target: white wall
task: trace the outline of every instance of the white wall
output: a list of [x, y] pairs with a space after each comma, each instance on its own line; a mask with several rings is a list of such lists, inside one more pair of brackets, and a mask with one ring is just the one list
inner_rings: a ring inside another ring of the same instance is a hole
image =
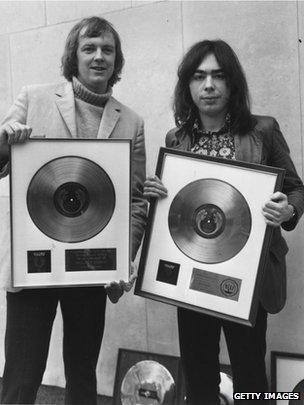
[[[221, 38], [230, 43], [237, 53], [246, 72], [252, 96], [253, 112], [261, 114], [273, 115], [277, 118], [290, 146], [293, 159], [300, 174], [303, 175], [303, 157], [302, 130], [304, 103], [304, 51], [304, 3], [292, 1], [222, 1], [169, 1], [18, 1], [0, 1], [0, 118], [3, 116], [22, 85], [57, 81], [60, 77], [60, 60], [66, 35], [78, 19], [95, 14], [103, 16], [114, 24], [121, 36], [126, 62], [121, 82], [114, 87], [114, 95], [142, 115], [145, 119], [148, 162], [147, 172], [153, 174], [159, 146], [163, 145], [165, 132], [172, 127], [171, 99], [176, 78], [176, 69], [183, 53], [194, 42], [206, 38]], [[118, 347], [178, 355], [178, 340], [175, 308], [128, 294], [116, 305], [108, 304], [106, 329], [98, 369], [98, 392], [108, 395], [112, 394]], [[288, 303], [283, 311], [269, 320], [268, 349], [292, 352], [301, 352], [304, 344], [303, 330], [304, 324], [303, 310], [304, 298], [302, 293], [304, 285], [303, 268], [303, 223], [297, 230], [286, 235], [291, 249], [288, 258]], [[62, 330], [60, 315], [58, 315], [53, 333], [49, 358], [44, 383], [64, 385], [63, 368], [60, 349]], [[8, 209], [8, 181], [0, 182], [0, 225], [4, 214]], [[5, 295], [0, 293], [1, 322], [0, 327], [0, 341], [3, 342], [5, 324]], [[3, 343], [0, 347], [0, 375], [4, 360]], [[223, 362], [229, 361], [224, 343], [221, 357]]]

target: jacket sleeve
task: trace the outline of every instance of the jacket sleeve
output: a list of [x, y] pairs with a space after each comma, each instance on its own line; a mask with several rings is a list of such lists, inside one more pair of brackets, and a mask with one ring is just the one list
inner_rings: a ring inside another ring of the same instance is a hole
[[26, 124], [27, 116], [28, 102], [28, 98], [27, 87], [23, 87], [20, 92], [17, 98], [13, 104], [10, 108], [7, 114], [1, 124], [2, 125], [11, 122], [18, 122], [22, 124]]
[[282, 192], [287, 195], [288, 202], [294, 206], [296, 214], [291, 220], [282, 224], [282, 228], [288, 231], [294, 229], [303, 213], [304, 207], [304, 188], [303, 183], [297, 173], [293, 162], [290, 156], [289, 148], [281, 132], [277, 121], [273, 119], [273, 124], [269, 133], [270, 137], [268, 137], [267, 146], [269, 157], [268, 159], [269, 165], [282, 168], [286, 170]]
[[[28, 103], [27, 88], [23, 86], [20, 93], [15, 101], [2, 121], [1, 125], [18, 122], [22, 124], [26, 124]], [[9, 170], [9, 166], [8, 161], [0, 161], [0, 179], [4, 177], [8, 174]]]
[[177, 142], [176, 136], [176, 129], [172, 129], [168, 132], [167, 133], [165, 139], [165, 146], [169, 148], [171, 148], [175, 146]]
[[132, 249], [132, 260], [134, 260], [142, 239], [146, 223], [147, 203], [143, 196], [143, 184], [146, 178], [146, 155], [145, 150], [144, 127], [142, 119], [141, 121], [134, 139], [133, 140], [132, 169], [132, 200], [131, 209]]

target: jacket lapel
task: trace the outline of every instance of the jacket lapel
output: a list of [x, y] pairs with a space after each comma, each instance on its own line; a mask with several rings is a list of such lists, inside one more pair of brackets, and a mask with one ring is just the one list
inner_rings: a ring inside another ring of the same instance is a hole
[[248, 162], [256, 164], [260, 164], [262, 159], [262, 142], [261, 138], [258, 133], [254, 129], [247, 134], [241, 136], [238, 134], [235, 135], [235, 146], [236, 160]]
[[101, 139], [109, 138], [120, 116], [120, 106], [118, 102], [112, 97], [111, 96], [105, 106], [99, 128], [97, 136], [98, 139], [103, 138]]
[[67, 83], [63, 83], [59, 85], [56, 89], [55, 94], [55, 101], [60, 113], [70, 132], [72, 137], [76, 138], [77, 136], [76, 126], [75, 111], [75, 103], [73, 90], [72, 83], [68, 82]]

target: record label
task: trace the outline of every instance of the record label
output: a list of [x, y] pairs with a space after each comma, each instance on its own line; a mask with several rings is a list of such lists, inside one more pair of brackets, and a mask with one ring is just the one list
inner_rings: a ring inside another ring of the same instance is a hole
[[51, 252], [48, 250], [39, 250], [34, 251], [27, 251], [27, 269], [28, 273], [50, 273], [51, 271]]

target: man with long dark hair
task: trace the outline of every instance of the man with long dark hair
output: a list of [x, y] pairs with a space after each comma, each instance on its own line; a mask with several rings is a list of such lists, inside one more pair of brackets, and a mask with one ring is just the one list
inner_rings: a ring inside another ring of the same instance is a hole
[[[90, 17], [82, 20], [74, 26], [68, 36], [62, 60], [63, 74], [68, 81], [53, 85], [40, 85], [24, 87], [5, 118], [0, 129], [0, 178], [8, 174], [8, 144], [24, 142], [30, 137], [63, 138], [123, 138], [132, 140], [132, 261], [134, 259], [140, 243], [144, 228], [146, 211], [146, 202], [142, 196], [145, 177], [145, 154], [143, 121], [137, 114], [112, 97], [112, 86], [119, 80], [124, 61], [119, 35], [107, 20], [97, 17]], [[114, 283], [106, 288], [101, 286], [65, 288], [31, 289], [7, 292], [7, 323], [5, 343], [6, 362], [3, 377], [2, 403], [11, 404], [30, 404], [35, 402], [36, 394], [42, 379], [46, 364], [52, 327], [59, 301], [61, 308], [64, 328], [63, 349], [66, 383], [66, 392], [65, 403], [70, 404], [93, 405], [97, 402], [96, 383], [96, 367], [104, 328], [106, 297], [107, 291], [111, 301], [116, 302], [125, 290], [130, 290], [134, 275], [128, 283]], [[113, 156], [114, 162], [118, 158]]]
[[[268, 390], [265, 364], [266, 344], [267, 313], [277, 313], [283, 308], [286, 298], [286, 277], [285, 258], [288, 248], [281, 234], [280, 226], [286, 230], [293, 230], [304, 210], [304, 188], [290, 157], [288, 148], [277, 122], [271, 117], [252, 115], [250, 111], [248, 90], [245, 76], [237, 57], [229, 45], [221, 40], [210, 41], [206, 40], [197, 43], [186, 53], [178, 69], [178, 81], [175, 89], [174, 112], [176, 127], [166, 135], [166, 146], [199, 154], [285, 168], [286, 173], [282, 192], [275, 192], [261, 209], [265, 218], [266, 223], [274, 228], [265, 271], [256, 323], [253, 328], [178, 307], [178, 320], [181, 356], [186, 379], [187, 393], [187, 404], [196, 405], [219, 405], [219, 384], [220, 380], [219, 349], [220, 334], [222, 327], [225, 335], [232, 368], [234, 392], [264, 392]], [[165, 198], [168, 190], [155, 175], [145, 181], [144, 193], [146, 197]]]

